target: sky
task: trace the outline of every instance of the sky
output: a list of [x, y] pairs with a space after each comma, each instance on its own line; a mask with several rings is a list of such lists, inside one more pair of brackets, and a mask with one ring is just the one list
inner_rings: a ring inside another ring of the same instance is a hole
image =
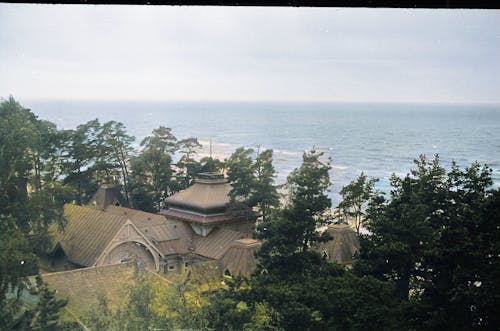
[[314, 102], [414, 102], [439, 103], [500, 103], [500, 10], [433, 10], [362, 8], [271, 8], [249, 7], [110, 6], [74, 5], [0, 4], [0, 98], [11, 95], [20, 100], [52, 99], [185, 101], [291, 101]]

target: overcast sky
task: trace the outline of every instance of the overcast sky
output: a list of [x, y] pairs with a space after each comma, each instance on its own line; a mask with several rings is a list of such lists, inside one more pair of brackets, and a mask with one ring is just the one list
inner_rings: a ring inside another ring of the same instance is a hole
[[179, 7], [24, 5], [0, 4], [0, 98], [11, 94], [18, 99], [102, 99], [171, 100], [360, 101], [500, 103], [500, 11], [473, 10], [344, 9], [326, 8]]

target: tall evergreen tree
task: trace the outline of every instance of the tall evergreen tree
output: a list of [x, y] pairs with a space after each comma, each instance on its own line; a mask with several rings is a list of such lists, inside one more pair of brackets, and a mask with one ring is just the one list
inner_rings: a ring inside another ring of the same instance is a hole
[[185, 189], [194, 183], [194, 180], [197, 173], [201, 172], [201, 163], [195, 160], [195, 156], [197, 155], [197, 150], [203, 146], [198, 142], [197, 138], [188, 138], [179, 141], [178, 144], [179, 148], [180, 158], [176, 165], [178, 169], [176, 180], [178, 184], [180, 190]]
[[262, 223], [266, 225], [268, 216], [271, 212], [272, 208], [279, 206], [279, 196], [275, 185], [276, 173], [275, 169], [272, 163], [273, 159], [273, 149], [268, 149], [258, 153], [253, 167], [255, 176], [254, 186], [255, 186], [253, 199], [257, 204], [262, 215]]
[[0, 102], [0, 329], [8, 329], [13, 317], [19, 310], [22, 305], [19, 296], [25, 288], [27, 276], [36, 274], [38, 270], [34, 252], [48, 245], [47, 229], [50, 223], [56, 219], [62, 220], [62, 205], [59, 195], [60, 191], [58, 186], [42, 180], [42, 176], [46, 168], [42, 162], [52, 152], [48, 146], [40, 141], [48, 128], [53, 128], [52, 124], [39, 121], [29, 109], [24, 108], [10, 96], [9, 100]]
[[[139, 208], [140, 205], [152, 205], [154, 211], [158, 211], [162, 208], [164, 199], [169, 195], [176, 192], [177, 187], [173, 182], [174, 175], [173, 164], [173, 155], [178, 151], [178, 143], [177, 139], [172, 133], [170, 128], [161, 126], [157, 129], [153, 130], [152, 135], [145, 138], [141, 143], [143, 149], [140, 154], [131, 161], [132, 172], [131, 181], [131, 187], [134, 203]], [[147, 202], [148, 197], [153, 201]]]
[[378, 179], [373, 179], [367, 180], [367, 176], [362, 172], [358, 179], [343, 187], [340, 192], [343, 198], [338, 207], [342, 214], [346, 223], [353, 222], [358, 236], [366, 216], [365, 212], [367, 205], [373, 194], [373, 188]]
[[240, 147], [227, 159], [226, 163], [228, 170], [228, 179], [232, 186], [232, 189], [230, 193], [230, 197], [233, 202], [240, 202], [253, 207], [254, 203], [252, 197], [255, 185], [255, 179], [253, 171], [253, 164], [252, 155], [255, 151], [251, 148], [247, 149]]
[[499, 230], [493, 201], [498, 202], [498, 192], [488, 190], [492, 182], [489, 168], [474, 164], [462, 171], [455, 164], [448, 173], [441, 167], [437, 156], [430, 162], [422, 155], [411, 174], [403, 178], [392, 177], [391, 200], [387, 201], [380, 197], [374, 199], [369, 209], [367, 226], [372, 235], [363, 236], [360, 259], [355, 268], [362, 275], [368, 274], [395, 284], [396, 294], [408, 308], [408, 327], [418, 329], [443, 329], [466, 330], [477, 328], [498, 329], [498, 315], [499, 291], [492, 283], [491, 275], [498, 274], [500, 250], [497, 243], [500, 238]]
[[303, 154], [303, 162], [301, 166], [293, 171], [288, 178], [287, 183], [288, 193], [287, 202], [283, 209], [274, 212], [261, 230], [262, 239], [266, 239], [261, 251], [263, 259], [288, 256], [300, 252], [307, 252], [311, 246], [324, 238], [318, 228], [325, 225], [327, 221], [323, 214], [331, 207], [331, 201], [327, 194], [330, 183], [329, 175], [330, 165], [330, 159], [325, 162], [320, 159], [324, 155], [313, 150]]

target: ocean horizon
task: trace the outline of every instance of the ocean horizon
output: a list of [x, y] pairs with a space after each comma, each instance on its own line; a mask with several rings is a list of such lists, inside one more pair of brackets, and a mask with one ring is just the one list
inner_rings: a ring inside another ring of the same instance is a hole
[[278, 172], [277, 184], [284, 183], [288, 174], [300, 165], [303, 151], [314, 147], [332, 159], [330, 196], [335, 207], [340, 201], [339, 191], [342, 187], [358, 177], [362, 171], [370, 177], [380, 178], [376, 188], [389, 193], [389, 177], [394, 173], [398, 176], [405, 176], [413, 166], [413, 160], [423, 153], [432, 158], [434, 154], [439, 154], [442, 166], [449, 169], [453, 160], [462, 168], [476, 161], [491, 166], [494, 187], [500, 187], [500, 105], [490, 104], [434, 104], [412, 103], [294, 102], [175, 101], [31, 100], [19, 99], [20, 103], [41, 118], [53, 122], [61, 129], [72, 129], [97, 117], [102, 123], [111, 120], [122, 122], [126, 127], [128, 133], [136, 138], [135, 147], [159, 125], [172, 128], [173, 134], [179, 139], [197, 137], [204, 147], [199, 152], [199, 156], [208, 155], [211, 140], [213, 156], [225, 159], [238, 147], [274, 150], [274, 164]]

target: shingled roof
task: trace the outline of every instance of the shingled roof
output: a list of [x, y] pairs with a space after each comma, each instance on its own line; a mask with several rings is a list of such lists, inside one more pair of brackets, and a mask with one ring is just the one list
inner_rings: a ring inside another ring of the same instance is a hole
[[329, 235], [334, 238], [332, 240], [319, 244], [317, 249], [320, 254], [326, 254], [329, 261], [344, 264], [352, 262], [354, 254], [359, 251], [360, 247], [359, 239], [354, 231], [346, 224], [335, 224], [329, 226], [327, 230]]
[[102, 296], [106, 297], [111, 308], [122, 308], [125, 303], [129, 288], [136, 284], [136, 273], [135, 266], [131, 263], [105, 266], [85, 268], [54, 273], [42, 274], [43, 281], [51, 288], [57, 290], [57, 297], [69, 299], [67, 307], [70, 311], [79, 317], [83, 316], [90, 307], [95, 307], [98, 303], [98, 298]]
[[125, 198], [121, 193], [119, 185], [113, 185], [109, 184], [100, 186], [96, 193], [94, 194], [89, 203], [89, 205], [93, 206], [98, 209], [104, 210], [109, 206], [117, 205], [118, 206], [128, 206], [127, 202]]
[[233, 277], [237, 275], [248, 276], [256, 269], [257, 264], [257, 260], [255, 256], [256, 251], [261, 247], [261, 242], [250, 238], [245, 238], [234, 241], [231, 246], [220, 260], [220, 269], [224, 271], [228, 270]]
[[245, 235], [239, 232], [221, 228], [222, 229], [216, 229], [210, 233], [210, 235], [205, 237], [201, 236], [195, 236], [193, 244], [195, 249], [195, 253], [202, 256], [217, 260], [220, 259], [229, 248], [235, 240], [242, 239]]
[[62, 232], [55, 226], [51, 228], [51, 232], [54, 244], [60, 246], [70, 261], [82, 266], [92, 266], [113, 237], [123, 225], [125, 221], [123, 217], [92, 208], [69, 204], [64, 205], [64, 215], [68, 222]]
[[229, 191], [230, 192], [232, 188], [227, 182], [222, 174], [208, 173], [203, 174], [198, 174], [198, 176], [195, 180], [195, 184], [186, 189], [175, 194], [167, 198], [165, 202], [168, 208], [187, 210], [204, 214], [209, 214], [224, 213], [228, 204], [230, 203]]
[[162, 215], [153, 214], [122, 207], [108, 206], [104, 211], [88, 206], [79, 206], [67, 203], [64, 207], [64, 215], [68, 222], [61, 232], [55, 225], [51, 228], [54, 250], [59, 245], [70, 261], [81, 266], [93, 266], [101, 254], [113, 238], [122, 227], [129, 220], [150, 240], [154, 240], [158, 245], [161, 252], [166, 255], [173, 254], [186, 254], [191, 243], [191, 230], [187, 225], [177, 221], [168, 220]]
[[67, 308], [70, 312], [78, 317], [83, 317], [91, 307], [96, 307], [100, 296], [106, 297], [109, 306], [112, 310], [123, 308], [127, 301], [127, 297], [131, 287], [138, 285], [139, 281], [141, 275], [149, 279], [156, 281], [160, 281], [162, 285], [168, 286], [172, 282], [148, 270], [141, 270], [133, 263], [123, 263], [120, 264], [92, 267], [60, 272], [43, 274], [41, 276], [50, 288], [57, 290], [57, 297], [62, 298], [68, 298], [68, 303]]

